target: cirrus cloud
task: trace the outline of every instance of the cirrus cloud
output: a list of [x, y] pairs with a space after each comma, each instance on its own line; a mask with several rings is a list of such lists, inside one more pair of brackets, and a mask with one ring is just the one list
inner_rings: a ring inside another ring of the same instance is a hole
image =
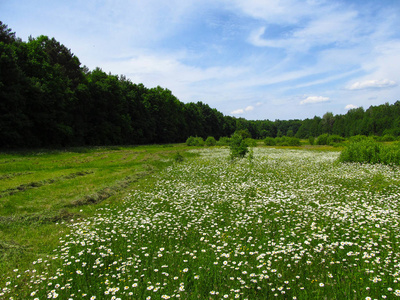
[[393, 87], [397, 85], [396, 81], [385, 79], [382, 80], [371, 80], [359, 81], [352, 84], [347, 88], [350, 90], [359, 90], [363, 89], [380, 88], [384, 88]]

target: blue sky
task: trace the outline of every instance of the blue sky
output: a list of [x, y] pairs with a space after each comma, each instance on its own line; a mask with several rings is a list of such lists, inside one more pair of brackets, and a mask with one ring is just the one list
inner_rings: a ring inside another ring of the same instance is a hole
[[78, 56], [82, 64], [92, 69], [98, 67], [113, 74], [124, 74], [135, 83], [142, 83], [149, 88], [159, 85], [170, 90], [183, 102], [204, 102], [225, 114], [253, 120], [302, 119], [320, 116], [329, 111], [335, 114], [344, 114], [351, 108], [389, 103], [400, 99], [400, 1], [396, 0], [301, 0], [104, 0], [0, 0], [0, 20], [14, 30], [17, 36], [25, 40], [30, 36], [48, 35], [55, 38]]

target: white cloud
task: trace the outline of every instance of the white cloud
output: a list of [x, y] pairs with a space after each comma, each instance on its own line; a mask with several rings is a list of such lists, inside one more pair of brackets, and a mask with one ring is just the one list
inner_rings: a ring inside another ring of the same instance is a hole
[[310, 96], [300, 102], [301, 105], [306, 104], [311, 104], [323, 102], [329, 101], [330, 98], [329, 97], [317, 96]]
[[244, 113], [244, 110], [242, 109], [238, 109], [233, 111], [230, 113], [233, 115], [239, 115]]
[[[67, 2], [48, 1], [38, 4], [28, 0], [20, 0], [24, 5], [10, 3], [3, 7], [4, 21], [22, 38], [44, 34], [54, 37], [69, 48], [91, 69], [99, 65], [105, 72], [125, 75], [136, 83], [142, 82], [147, 87], [161, 86], [169, 89], [183, 102], [202, 101], [226, 114], [244, 115], [248, 118], [274, 118], [281, 119], [321, 115], [328, 110], [337, 113], [344, 113], [348, 99], [356, 106], [374, 105], [386, 101], [394, 101], [400, 93], [400, 36], [398, 31], [400, 20], [397, 13], [400, 3], [385, 4], [368, 0], [368, 5], [360, 6], [353, 0], [350, 5], [345, 1], [313, 0], [222, 0], [218, 1], [174, 0], [168, 1], [154, 0], [142, 1], [112, 0], [107, 2], [71, 0]], [[42, 9], [46, 2], [52, 9]], [[326, 105], [311, 105], [314, 103], [326, 103]]]
[[349, 104], [345, 106], [345, 109], [348, 110], [358, 108], [358, 106], [351, 104]]
[[375, 88], [386, 88], [396, 86], [397, 84], [395, 81], [387, 79], [382, 79], [384, 80], [371, 80], [359, 81], [352, 84], [347, 88], [350, 90], [357, 90]]
[[240, 115], [245, 113], [246, 112], [250, 112], [254, 110], [254, 106], [250, 106], [252, 105], [248, 106], [244, 109], [237, 109], [231, 112], [232, 115]]
[[234, 93], [221, 92], [226, 84], [232, 81], [240, 80], [248, 71], [246, 67], [236, 66], [220, 66], [222, 67], [211, 66], [203, 68], [196, 66], [184, 63], [185, 58], [187, 54], [183, 52], [171, 53], [154, 53], [141, 49], [137, 49], [130, 58], [123, 58], [115, 60], [111, 60], [102, 63], [103, 70], [116, 74], [123, 74], [136, 83], [141, 82], [147, 87], [154, 87], [158, 85], [170, 89], [180, 100], [185, 102], [194, 101], [201, 101], [213, 99], [219, 99], [213, 103], [222, 100], [224, 96], [233, 98]]

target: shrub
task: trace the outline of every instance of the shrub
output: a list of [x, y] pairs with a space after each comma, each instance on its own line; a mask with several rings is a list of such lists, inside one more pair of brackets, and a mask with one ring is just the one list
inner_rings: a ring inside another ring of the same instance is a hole
[[275, 146], [276, 144], [276, 142], [274, 138], [270, 137], [266, 137], [264, 140], [264, 144], [267, 146]]
[[186, 144], [189, 146], [203, 146], [204, 144], [204, 140], [200, 137], [195, 137], [191, 136], [186, 140]]
[[245, 141], [248, 147], [257, 147], [257, 141], [254, 139], [250, 138], [246, 138]]
[[396, 139], [393, 135], [385, 134], [385, 135], [377, 139], [380, 141], [383, 142], [395, 141]]
[[368, 139], [368, 137], [364, 135], [356, 135], [349, 138], [350, 143], [351, 142], [357, 142], [362, 141]]
[[231, 138], [230, 143], [230, 158], [233, 159], [238, 158], [242, 158], [246, 155], [249, 150], [248, 151], [248, 146], [243, 136], [238, 133], [234, 133]]
[[316, 141], [316, 144], [319, 145], [328, 145], [328, 140], [329, 134], [323, 134], [319, 136], [318, 137]]
[[301, 144], [300, 139], [294, 137], [290, 137], [288, 140], [289, 145], [292, 146], [301, 146]]
[[279, 137], [275, 138], [276, 144], [276, 145], [283, 146], [301, 146], [300, 139], [293, 137], [281, 136], [283, 137]]
[[377, 142], [372, 138], [368, 138], [357, 142], [354, 142], [348, 145], [345, 150], [342, 151], [340, 155], [339, 160], [343, 162], [375, 163], [378, 163], [390, 165], [400, 165], [400, 145], [399, 143], [388, 145], [381, 144]]
[[381, 163], [381, 155], [382, 145], [370, 138], [364, 139], [360, 141], [351, 143], [341, 152], [339, 159], [342, 162], [348, 162], [371, 163]]
[[315, 138], [313, 136], [309, 136], [308, 140], [310, 145], [314, 145], [315, 141]]
[[195, 140], [195, 146], [204, 146], [204, 142], [203, 138], [199, 137], [196, 137]]
[[374, 135], [370, 135], [367, 137], [372, 138], [377, 141], [379, 141], [380, 137], [381, 136]]
[[184, 161], [184, 157], [178, 152], [176, 152], [173, 157], [174, 161], [176, 162], [180, 162]]
[[238, 131], [234, 132], [242, 136], [242, 138], [247, 139], [245, 138], [250, 138], [252, 137], [250, 131], [249, 133], [248, 129], [243, 129], [241, 130], [236, 130]]
[[328, 135], [327, 144], [330, 145], [335, 145], [335, 144], [344, 142], [345, 140], [344, 138], [338, 135], [330, 135], [329, 137]]
[[220, 146], [229, 146], [230, 144], [230, 138], [228, 137], [222, 137], [218, 140], [217, 145]]
[[281, 146], [289, 146], [289, 145], [286, 139], [286, 136], [283, 136], [279, 137], [279, 136], [275, 138], [275, 141], [276, 145]]
[[186, 144], [188, 146], [194, 146], [195, 140], [196, 139], [192, 136], [191, 135], [188, 139], [187, 137]]
[[206, 139], [205, 144], [208, 146], [214, 146], [216, 145], [216, 141], [214, 137], [210, 136]]
[[383, 145], [380, 155], [381, 161], [381, 163], [389, 165], [400, 165], [400, 143], [395, 143], [397, 144], [389, 145]]

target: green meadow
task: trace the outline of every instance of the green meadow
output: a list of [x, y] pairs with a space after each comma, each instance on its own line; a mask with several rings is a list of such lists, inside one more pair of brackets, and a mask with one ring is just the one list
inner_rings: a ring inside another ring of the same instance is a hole
[[35, 259], [47, 257], [58, 244], [58, 238], [70, 229], [62, 222], [71, 223], [92, 216], [97, 209], [106, 203], [118, 204], [124, 196], [141, 178], [146, 177], [170, 164], [177, 152], [185, 149], [184, 145], [165, 145], [167, 146], [80, 148], [72, 148], [68, 150], [19, 151], [12, 153], [0, 153], [0, 270], [0, 279], [2, 283], [18, 268], [24, 269], [29, 268]]
[[400, 175], [398, 166], [377, 164], [342, 163], [338, 160], [340, 153], [326, 147], [317, 151], [310, 146], [293, 149], [258, 146], [244, 159], [229, 159], [229, 149], [224, 147], [196, 148], [180, 145], [79, 149], [65, 151], [0, 154], [0, 266], [2, 270], [0, 285], [0, 299], [288, 299], [400, 299]]

